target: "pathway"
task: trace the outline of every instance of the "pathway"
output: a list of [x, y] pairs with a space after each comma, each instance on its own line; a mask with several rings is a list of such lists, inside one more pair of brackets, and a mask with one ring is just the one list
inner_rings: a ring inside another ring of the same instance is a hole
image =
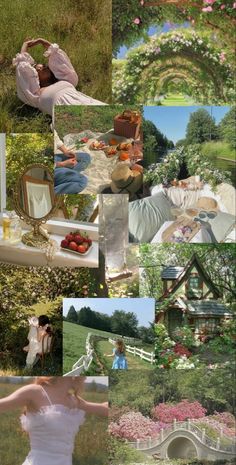
[[167, 94], [167, 95], [163, 100], [162, 102], [161, 102], [163, 106], [188, 106], [196, 104], [189, 96], [189, 98], [184, 96], [183, 94]]

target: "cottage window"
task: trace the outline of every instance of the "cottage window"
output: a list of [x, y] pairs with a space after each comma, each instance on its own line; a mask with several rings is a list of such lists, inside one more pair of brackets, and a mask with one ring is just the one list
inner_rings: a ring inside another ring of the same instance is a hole
[[189, 277], [187, 285], [187, 297], [190, 299], [199, 299], [202, 297], [203, 293], [202, 282], [201, 278], [197, 275], [193, 275]]

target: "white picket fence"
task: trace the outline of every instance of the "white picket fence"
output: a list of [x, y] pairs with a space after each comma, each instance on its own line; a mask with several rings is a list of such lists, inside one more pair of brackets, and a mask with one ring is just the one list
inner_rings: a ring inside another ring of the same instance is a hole
[[94, 353], [93, 346], [91, 340], [92, 336], [95, 336], [91, 333], [88, 333], [86, 340], [85, 349], [86, 347], [86, 355], [81, 356], [79, 360], [73, 365], [72, 370], [64, 375], [65, 376], [77, 376], [82, 374], [83, 372], [88, 370], [92, 362]]
[[[152, 365], [155, 361], [155, 356], [154, 352], [147, 352], [143, 350], [145, 349], [140, 349], [136, 347], [128, 345], [126, 345], [126, 351], [147, 361], [151, 363]], [[116, 341], [110, 338], [109, 337], [109, 342], [115, 345]]]

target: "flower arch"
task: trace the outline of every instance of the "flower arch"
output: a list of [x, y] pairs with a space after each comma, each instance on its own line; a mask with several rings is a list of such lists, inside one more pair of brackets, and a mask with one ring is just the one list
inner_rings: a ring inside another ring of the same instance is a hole
[[182, 77], [190, 96], [194, 97], [200, 103], [230, 103], [234, 98], [234, 70], [231, 64], [227, 63], [225, 54], [219, 49], [213, 45], [208, 36], [204, 36], [191, 30], [178, 30], [152, 37], [149, 42], [130, 51], [126, 60], [114, 60], [113, 73], [113, 91], [114, 101], [118, 103], [146, 103], [166, 91], [171, 83], [180, 82]]
[[115, 54], [122, 45], [130, 46], [143, 36], [151, 25], [161, 26], [167, 22], [177, 24], [182, 24], [188, 20], [192, 26], [198, 30], [208, 31], [217, 34], [217, 38], [220, 42], [223, 48], [227, 48], [228, 53], [232, 53], [232, 60], [234, 55], [235, 41], [235, 36], [234, 31], [236, 23], [236, 4], [235, 0], [169, 0], [128, 0], [113, 0], [113, 49]]

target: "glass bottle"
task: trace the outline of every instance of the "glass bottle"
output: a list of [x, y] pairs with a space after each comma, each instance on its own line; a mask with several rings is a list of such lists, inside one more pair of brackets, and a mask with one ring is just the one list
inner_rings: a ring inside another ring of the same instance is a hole
[[21, 223], [20, 219], [15, 212], [12, 212], [11, 217], [9, 230], [10, 242], [13, 244], [15, 244], [21, 241], [22, 234], [22, 230]]
[[3, 227], [3, 240], [7, 240], [6, 241], [10, 239], [10, 222], [11, 224], [10, 212], [6, 211], [4, 211], [2, 223]]

